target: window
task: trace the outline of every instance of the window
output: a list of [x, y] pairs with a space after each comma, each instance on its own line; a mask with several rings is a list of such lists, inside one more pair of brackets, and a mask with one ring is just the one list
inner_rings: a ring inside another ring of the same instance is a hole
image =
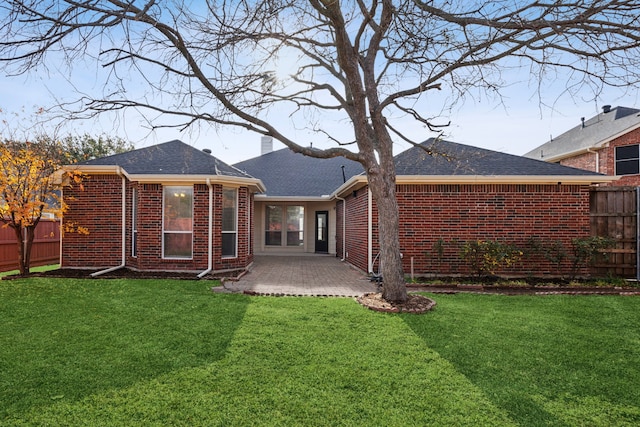
[[289, 206], [286, 208], [287, 214], [287, 246], [302, 246], [304, 241], [303, 235], [304, 223], [304, 208], [301, 206]]
[[167, 258], [190, 259], [192, 256], [193, 228], [193, 188], [184, 186], [164, 186], [163, 203], [163, 257]]
[[632, 145], [615, 147], [615, 157], [616, 175], [629, 175], [640, 174], [640, 154], [639, 145]]
[[[266, 218], [265, 245], [270, 246], [302, 246], [304, 243], [304, 206], [291, 206], [269, 205], [266, 208]], [[285, 235], [281, 232], [286, 228]]]
[[138, 212], [138, 198], [137, 189], [133, 187], [132, 192], [132, 213], [131, 217], [132, 247], [131, 257], [137, 257], [137, 251], [138, 247], [137, 243], [138, 231], [137, 226], [138, 226], [137, 222]]
[[222, 223], [222, 257], [237, 257], [237, 190], [235, 189], [223, 188], [223, 200]]
[[276, 245], [280, 247], [281, 243], [282, 217], [282, 208], [279, 206], [266, 206], [266, 227], [265, 244], [271, 246]]

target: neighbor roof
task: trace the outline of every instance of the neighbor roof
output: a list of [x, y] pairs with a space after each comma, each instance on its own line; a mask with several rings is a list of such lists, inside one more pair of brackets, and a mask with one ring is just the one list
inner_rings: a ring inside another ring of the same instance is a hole
[[266, 188], [265, 197], [320, 197], [330, 195], [347, 180], [355, 175], [361, 174], [364, 170], [360, 163], [341, 157], [323, 159], [306, 156], [294, 152], [287, 148], [285, 148], [234, 164], [237, 168], [261, 179]]
[[92, 165], [119, 166], [132, 175], [212, 175], [248, 178], [252, 177], [229, 165], [209, 154], [178, 140], [168, 142], [152, 146], [79, 163], [79, 165], [94, 166]]
[[584, 121], [584, 126], [580, 124], [548, 142], [524, 154], [525, 157], [552, 162], [583, 153], [590, 149], [599, 148], [611, 140], [640, 126], [640, 110], [632, 108], [618, 106]]

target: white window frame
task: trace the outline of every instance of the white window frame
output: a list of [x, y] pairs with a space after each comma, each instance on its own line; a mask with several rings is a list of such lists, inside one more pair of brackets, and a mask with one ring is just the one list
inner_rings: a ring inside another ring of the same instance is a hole
[[138, 241], [138, 226], [137, 222], [138, 212], [138, 190], [135, 186], [132, 189], [132, 199], [131, 222], [131, 234], [132, 238], [131, 243], [131, 256], [135, 258], [137, 257]]
[[[222, 254], [222, 259], [232, 259], [238, 257], [238, 235], [239, 201], [239, 193], [237, 188], [223, 187], [222, 193], [223, 201], [223, 211], [224, 209], [224, 202], [225, 192], [230, 191], [234, 191], [234, 213], [235, 217], [234, 220], [235, 230], [224, 230], [224, 220], [221, 221], [221, 233], [224, 237], [224, 234], [234, 234], [235, 237], [234, 242], [234, 251], [233, 255], [226, 255]], [[224, 215], [224, 210], [221, 214], [221, 220]], [[220, 245], [224, 242], [223, 238]], [[223, 252], [222, 245], [221, 247], [221, 252]]]
[[[265, 206], [265, 212], [264, 219], [265, 217], [264, 243], [266, 247], [277, 248], [275, 247], [286, 248], [305, 247], [307, 237], [304, 228], [306, 217], [306, 206], [301, 204], [275, 204], [270, 204]], [[280, 240], [279, 244], [267, 244], [267, 234], [270, 231], [265, 228], [269, 227], [268, 216], [267, 211], [269, 206], [277, 208], [280, 210]], [[292, 230], [288, 230], [288, 208], [295, 207], [302, 209], [302, 224], [301, 222], [302, 229]], [[300, 244], [296, 245], [288, 245], [288, 234], [291, 232], [302, 234], [302, 239]]]
[[[194, 193], [193, 186], [183, 186], [163, 186], [162, 201], [163, 205], [162, 214], [162, 236], [161, 240], [162, 252], [162, 259], [173, 260], [193, 260], [193, 252], [194, 241], [193, 232], [194, 210]], [[183, 190], [190, 192], [191, 196], [191, 230], [187, 231], [177, 231], [173, 230], [167, 231], [165, 228], [165, 216], [166, 202], [165, 191], [180, 191]], [[191, 234], [191, 241], [190, 256], [166, 256], [165, 251], [165, 234]]]

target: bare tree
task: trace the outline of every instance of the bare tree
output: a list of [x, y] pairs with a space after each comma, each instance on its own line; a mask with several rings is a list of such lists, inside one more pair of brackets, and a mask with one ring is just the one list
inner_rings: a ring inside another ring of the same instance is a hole
[[[297, 153], [322, 158], [343, 156], [363, 164], [379, 214], [379, 229], [385, 300], [402, 301], [406, 298], [398, 235], [399, 222], [392, 145], [395, 138], [413, 143], [396, 119], [410, 117], [429, 130], [439, 130], [427, 111], [444, 107], [429, 105], [430, 93], [441, 88], [453, 93], [452, 100], [474, 89], [499, 93], [506, 83], [503, 72], [517, 67], [543, 84], [553, 71], [563, 69], [570, 74], [567, 91], [588, 83], [597, 89], [607, 85], [626, 85], [638, 83], [640, 32], [640, 1], [600, 0], [575, 0], [570, 2], [442, 0], [237, 0], [197, 2], [150, 0], [143, 1], [121, 0], [5, 0], [0, 7], [0, 58], [7, 73], [25, 73], [39, 66], [58, 67], [94, 60], [108, 71], [103, 93], [80, 98], [73, 115], [98, 113], [130, 108], [143, 109], [163, 120], [155, 125], [188, 127], [199, 122], [236, 126], [276, 138]], [[269, 114], [288, 112], [291, 124], [336, 143], [332, 148], [321, 150], [300, 145], [287, 127], [277, 127]], [[349, 123], [349, 130], [337, 135], [330, 127], [336, 123]], [[130, 90], [145, 85], [146, 93]], [[278, 71], [288, 69], [288, 77]]]

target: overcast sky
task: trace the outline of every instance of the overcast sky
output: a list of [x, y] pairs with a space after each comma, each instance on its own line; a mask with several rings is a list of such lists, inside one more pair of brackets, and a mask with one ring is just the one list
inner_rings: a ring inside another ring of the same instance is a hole
[[[503, 92], [504, 104], [500, 104], [498, 100], [477, 96], [454, 108], [450, 115], [440, 118], [442, 124], [450, 119], [451, 125], [444, 129], [446, 138], [451, 141], [518, 155], [525, 153], [579, 124], [581, 117], [589, 118], [599, 113], [603, 105], [640, 107], [638, 89], [608, 89], [594, 101], [593, 93], [585, 92], [573, 97], [562, 95], [562, 82], [555, 81], [547, 86], [541, 103], [536, 90], [523, 83], [515, 85]], [[175, 139], [179, 139], [200, 149], [210, 148], [215, 156], [227, 163], [231, 164], [260, 155], [260, 135], [241, 130], [231, 129], [213, 130], [206, 126], [185, 132], [169, 129], [150, 132], [141, 117], [132, 111], [124, 119], [104, 115], [99, 121], [73, 122], [62, 133], [118, 135], [133, 142], [137, 149]], [[10, 77], [0, 76], [0, 108], [6, 113], [24, 110], [27, 115], [39, 107], [49, 107], [56, 104], [56, 100], [66, 100], [74, 98], [73, 88], [52, 70], [26, 76]], [[413, 123], [407, 122], [407, 132], [419, 141], [436, 135]], [[396, 154], [410, 147], [406, 142], [397, 142], [395, 150]], [[84, 83], [89, 87], [82, 90], [95, 90], [99, 88], [91, 88], [91, 76], [87, 75]], [[276, 142], [274, 149], [285, 147]], [[74, 85], [81, 84], [75, 80]]]

